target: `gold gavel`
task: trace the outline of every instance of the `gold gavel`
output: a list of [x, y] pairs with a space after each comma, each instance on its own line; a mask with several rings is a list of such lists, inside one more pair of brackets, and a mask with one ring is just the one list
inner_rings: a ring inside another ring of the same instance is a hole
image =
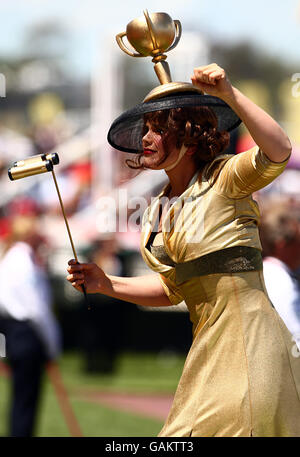
[[[23, 160], [18, 161], [14, 163], [12, 167], [8, 169], [8, 175], [11, 180], [16, 180], [35, 175], [40, 174], [51, 171], [53, 178], [65, 223], [70, 241], [74, 257], [77, 263], [79, 263], [70, 230], [69, 225], [67, 220], [63, 203], [59, 189], [54, 171], [54, 165], [59, 164], [59, 157], [57, 153], [50, 153], [46, 154], [42, 154], [29, 157]], [[84, 284], [82, 284], [82, 290], [89, 310], [91, 307], [87, 293]]]

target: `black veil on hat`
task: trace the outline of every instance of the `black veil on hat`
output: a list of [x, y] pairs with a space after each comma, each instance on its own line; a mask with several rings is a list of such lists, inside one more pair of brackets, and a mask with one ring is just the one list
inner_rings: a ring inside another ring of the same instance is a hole
[[142, 134], [144, 122], [144, 114], [146, 113], [174, 108], [183, 107], [208, 106], [214, 111], [218, 119], [218, 130], [222, 131], [225, 130], [229, 132], [235, 129], [241, 123], [240, 119], [230, 107], [223, 101], [217, 97], [197, 93], [184, 92], [174, 94], [139, 104], [123, 113], [112, 123], [108, 133], [108, 141], [111, 146], [118, 150], [131, 153], [141, 153], [143, 149], [142, 144]]
[[[162, 53], [176, 47], [181, 35], [181, 26], [179, 21], [174, 21], [165, 13], [154, 13], [150, 15], [145, 10], [143, 18], [139, 18], [132, 21], [127, 25], [127, 31], [116, 36], [118, 44], [123, 51], [133, 57], [144, 57], [150, 55], [154, 56], [152, 60], [155, 64], [154, 68], [161, 84], [150, 92], [141, 103], [123, 113], [111, 124], [107, 137], [109, 143], [114, 149], [130, 153], [141, 153], [143, 149], [142, 144], [142, 134], [145, 114], [156, 111], [182, 107], [189, 107], [206, 106], [212, 109], [218, 118], [218, 130], [231, 132], [242, 122], [230, 106], [218, 97], [204, 94], [200, 89], [190, 83], [180, 82], [172, 82], [168, 64], [165, 60], [167, 56]], [[125, 45], [123, 41], [125, 35], [131, 45], [137, 50], [138, 54], [131, 52]], [[166, 45], [167, 31], [169, 36], [169, 41]]]

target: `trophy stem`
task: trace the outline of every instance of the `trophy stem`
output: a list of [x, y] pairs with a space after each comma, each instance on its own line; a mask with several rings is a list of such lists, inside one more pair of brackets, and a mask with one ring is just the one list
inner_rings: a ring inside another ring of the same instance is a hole
[[160, 84], [166, 84], [171, 82], [172, 80], [169, 65], [166, 61], [160, 61], [156, 63], [155, 62], [154, 68], [157, 76], [160, 82]]

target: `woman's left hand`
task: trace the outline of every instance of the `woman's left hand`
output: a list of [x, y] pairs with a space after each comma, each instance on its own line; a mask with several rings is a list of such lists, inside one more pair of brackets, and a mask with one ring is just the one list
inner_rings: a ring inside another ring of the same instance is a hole
[[203, 91], [207, 94], [211, 95], [216, 96], [222, 99], [225, 99], [231, 96], [233, 88], [228, 78], [227, 78], [225, 70], [214, 63], [209, 65], [205, 66], [198, 67], [194, 69], [194, 73], [191, 77], [192, 83]]

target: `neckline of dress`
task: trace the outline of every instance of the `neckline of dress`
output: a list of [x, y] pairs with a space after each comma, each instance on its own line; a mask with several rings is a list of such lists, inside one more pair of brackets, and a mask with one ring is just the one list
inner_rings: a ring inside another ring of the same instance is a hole
[[[184, 195], [191, 186], [194, 185], [197, 180], [199, 175], [201, 172], [201, 170], [197, 170], [189, 182], [186, 188], [183, 193], [178, 196], [177, 196], [176, 200]], [[162, 196], [167, 196], [169, 192], [171, 184], [169, 182], [158, 197], [159, 198], [164, 197]], [[202, 183], [203, 181], [203, 172], [202, 174]], [[172, 207], [174, 203], [177, 203], [175, 202], [171, 205]]]

